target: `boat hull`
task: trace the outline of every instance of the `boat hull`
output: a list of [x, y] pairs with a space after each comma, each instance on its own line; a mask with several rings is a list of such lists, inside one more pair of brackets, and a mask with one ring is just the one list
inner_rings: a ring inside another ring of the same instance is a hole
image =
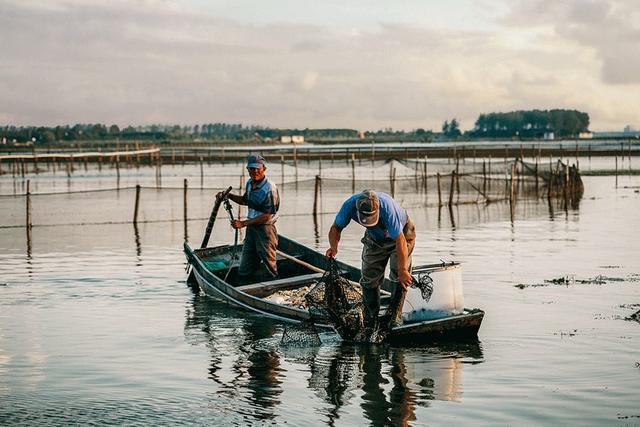
[[[317, 326], [330, 328], [328, 319], [314, 313], [314, 316], [307, 310], [276, 303], [263, 298], [263, 294], [279, 289], [293, 288], [317, 281], [322, 275], [317, 271], [305, 271], [295, 276], [282, 279], [266, 281], [244, 286], [233, 286], [207, 267], [204, 260], [208, 258], [226, 256], [232, 251], [232, 247], [226, 246], [195, 250], [185, 241], [184, 249], [191, 271], [190, 277], [207, 296], [230, 303], [234, 306], [268, 317], [282, 321], [298, 323], [313, 320]], [[435, 341], [472, 339], [476, 338], [485, 312], [479, 309], [465, 309], [462, 314], [453, 315], [437, 319], [405, 324], [392, 329], [388, 337], [389, 342], [395, 344], [420, 344]], [[279, 236], [279, 250], [303, 258], [305, 263], [317, 266], [318, 270], [324, 269], [325, 257], [314, 250], [283, 236]], [[360, 280], [360, 270], [340, 262], [339, 266], [344, 276], [353, 281]]]

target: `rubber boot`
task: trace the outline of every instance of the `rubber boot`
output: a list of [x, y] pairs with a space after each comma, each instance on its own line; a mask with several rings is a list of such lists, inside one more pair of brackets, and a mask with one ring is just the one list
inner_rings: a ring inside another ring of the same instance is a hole
[[378, 316], [380, 305], [380, 295], [379, 288], [373, 288], [363, 287], [364, 320], [365, 338], [370, 342], [372, 337], [377, 331], [378, 327]]
[[402, 325], [402, 310], [406, 294], [406, 291], [403, 287], [399, 282], [395, 282], [395, 286], [393, 295], [390, 303], [388, 308], [389, 322], [389, 330]]

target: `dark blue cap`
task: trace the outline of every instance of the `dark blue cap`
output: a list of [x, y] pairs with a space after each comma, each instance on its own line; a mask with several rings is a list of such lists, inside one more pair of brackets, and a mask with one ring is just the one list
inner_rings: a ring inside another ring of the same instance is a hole
[[247, 158], [247, 168], [262, 168], [266, 167], [266, 163], [264, 158], [262, 156], [258, 155], [249, 155]]

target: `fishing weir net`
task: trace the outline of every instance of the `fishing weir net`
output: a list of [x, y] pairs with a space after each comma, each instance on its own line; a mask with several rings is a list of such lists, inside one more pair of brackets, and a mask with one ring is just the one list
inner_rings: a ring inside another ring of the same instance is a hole
[[409, 160], [398, 160], [355, 163], [350, 167], [341, 167], [323, 168], [316, 171], [305, 170], [304, 175], [300, 174], [295, 181], [283, 180], [278, 186], [282, 194], [292, 191], [305, 191], [309, 194], [320, 193], [331, 202], [338, 203], [343, 200], [345, 195], [369, 188], [390, 194], [408, 208], [417, 207], [485, 203], [511, 200], [514, 193], [521, 199], [563, 196], [566, 182], [563, 171], [568, 168], [572, 194], [579, 194], [579, 189], [583, 188], [579, 172], [576, 167], [568, 167], [560, 162], [550, 171], [549, 165], [538, 165], [517, 160], [497, 161], [449, 162], [445, 160]]

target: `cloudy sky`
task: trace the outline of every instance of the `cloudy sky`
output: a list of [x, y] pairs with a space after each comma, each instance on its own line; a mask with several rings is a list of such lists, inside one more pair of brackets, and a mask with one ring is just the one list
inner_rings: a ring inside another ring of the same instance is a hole
[[456, 117], [464, 130], [471, 128], [480, 113], [521, 109], [570, 108], [590, 113], [592, 130], [620, 130], [627, 124], [640, 128], [640, 0], [629, 0], [225, 0], [0, 0], [0, 124], [49, 125], [81, 123], [152, 124], [193, 124], [209, 122], [244, 123], [275, 127], [343, 127], [372, 130], [390, 127], [397, 129], [440, 129], [443, 121]]

